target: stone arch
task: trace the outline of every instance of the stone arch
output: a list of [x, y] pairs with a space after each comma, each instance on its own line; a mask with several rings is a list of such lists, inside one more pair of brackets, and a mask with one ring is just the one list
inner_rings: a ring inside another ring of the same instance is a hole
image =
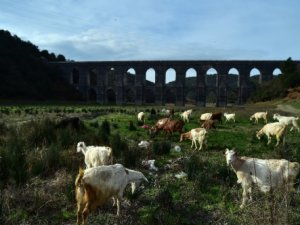
[[135, 90], [131, 87], [127, 87], [129, 86], [125, 87], [124, 92], [124, 99], [126, 103], [135, 103], [136, 96], [135, 94]]
[[206, 106], [215, 107], [217, 104], [217, 93], [216, 88], [207, 88], [206, 101]]
[[176, 73], [175, 69], [171, 68], [169, 68], [168, 70], [167, 68], [165, 75], [166, 79], [165, 80], [165, 84], [169, 84], [171, 82], [175, 83], [176, 79]]
[[145, 97], [144, 99], [145, 103], [155, 103], [155, 90], [154, 86], [147, 86], [145, 89]]
[[134, 68], [129, 68], [131, 69], [128, 69], [124, 76], [123, 83], [124, 81], [124, 85], [133, 85], [135, 84], [136, 72]]
[[275, 68], [272, 73], [273, 76], [278, 76], [282, 74], [282, 72], [280, 68]]
[[90, 69], [89, 71], [88, 82], [88, 86], [97, 86], [97, 73], [95, 69]]
[[88, 98], [89, 102], [96, 102], [97, 100], [97, 93], [95, 89], [94, 88], [90, 88], [88, 92]]
[[80, 78], [79, 70], [77, 68], [73, 68], [71, 73], [70, 84], [77, 85], [79, 84], [79, 76]]
[[215, 68], [210, 68], [206, 71], [205, 76], [205, 81], [206, 85], [211, 87], [213, 87], [211, 86], [216, 87], [216, 84], [218, 72]]
[[156, 78], [156, 71], [152, 68], [148, 68], [150, 69], [147, 69], [145, 77], [147, 83], [151, 82], [154, 85], [156, 81], [155, 76]]
[[115, 69], [116, 68], [113, 67], [109, 68], [106, 72], [106, 83], [105, 81], [106, 86], [112, 87], [110, 86], [115, 86], [116, 82], [116, 78]]
[[197, 96], [198, 90], [196, 89], [198, 89], [195, 85], [195, 87], [193, 86], [189, 88], [185, 91], [185, 103], [187, 104], [196, 105], [197, 103]]
[[227, 79], [227, 104], [230, 105], [234, 104], [238, 104], [238, 99], [239, 91], [238, 86], [239, 88], [239, 78], [240, 74], [238, 70], [238, 69], [234, 68], [234, 67], [229, 69]]
[[255, 67], [251, 69], [249, 74], [250, 78], [250, 82], [251, 81], [256, 84], [261, 84], [262, 76], [262, 75], [259, 69]]
[[116, 104], [116, 94], [114, 89], [112, 88], [108, 88], [106, 91], [106, 99], [107, 97], [106, 102], [109, 104]]
[[185, 76], [185, 80], [186, 82], [185, 81], [186, 86], [196, 86], [197, 84], [197, 72], [194, 68], [190, 68], [186, 71]]

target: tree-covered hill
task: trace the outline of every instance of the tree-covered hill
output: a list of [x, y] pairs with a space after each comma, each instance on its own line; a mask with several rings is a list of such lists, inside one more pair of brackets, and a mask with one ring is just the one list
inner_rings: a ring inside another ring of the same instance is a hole
[[9, 31], [1, 30], [0, 31], [0, 99], [9, 100], [76, 100], [80, 99], [79, 94], [71, 87], [65, 83], [63, 79], [59, 77], [58, 72], [48, 66], [46, 61], [66, 61], [65, 57], [62, 55], [56, 55], [45, 50], [40, 51], [38, 47], [29, 42], [25, 42], [15, 35], [11, 35]]

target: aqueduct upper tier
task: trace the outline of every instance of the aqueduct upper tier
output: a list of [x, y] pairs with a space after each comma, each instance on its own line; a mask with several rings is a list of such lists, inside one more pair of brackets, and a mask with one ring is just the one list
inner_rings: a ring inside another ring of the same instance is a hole
[[[113, 102], [119, 105], [123, 104], [132, 103], [139, 105], [150, 103], [162, 105], [170, 101], [178, 105], [182, 106], [188, 101], [192, 101], [199, 106], [205, 106], [209, 95], [215, 96], [215, 100], [216, 106], [226, 106], [230, 98], [235, 104], [244, 104], [253, 89], [251, 85], [250, 77], [253, 70], [258, 71], [259, 78], [258, 82], [262, 83], [272, 79], [276, 70], [280, 70], [284, 61], [258, 60], [192, 60], [180, 61], [176, 60], [154, 61], [148, 61], [95, 61], [91, 62], [87, 61], [83, 62], [50, 62], [51, 65], [59, 68], [64, 79], [82, 93], [85, 99], [89, 101], [93, 100], [101, 104], [109, 103]], [[173, 82], [169, 83], [167, 75], [170, 70], [173, 74]], [[299, 69], [300, 69], [300, 61], [294, 61]], [[209, 76], [209, 70], [213, 70], [213, 76]], [[189, 83], [187, 81], [188, 77], [193, 77]], [[192, 71], [192, 76], [188, 75], [188, 71]], [[152, 81], [149, 77], [153, 76]], [[231, 96], [235, 96], [233, 100]]]

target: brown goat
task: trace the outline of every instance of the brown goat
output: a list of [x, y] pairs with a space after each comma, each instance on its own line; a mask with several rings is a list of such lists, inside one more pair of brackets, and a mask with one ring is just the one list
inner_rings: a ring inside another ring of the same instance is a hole
[[223, 113], [221, 112], [216, 112], [218, 113], [213, 113], [211, 118], [209, 119], [213, 120], [216, 120], [222, 123], [222, 119]]
[[166, 122], [162, 129], [163, 129], [166, 134], [172, 134], [173, 132], [177, 132], [181, 133], [182, 131], [183, 125], [184, 127], [184, 122], [180, 120], [171, 120]]
[[203, 123], [201, 127], [202, 127], [208, 130], [213, 128], [216, 129], [215, 122], [215, 121], [211, 119], [209, 120], [205, 120]]

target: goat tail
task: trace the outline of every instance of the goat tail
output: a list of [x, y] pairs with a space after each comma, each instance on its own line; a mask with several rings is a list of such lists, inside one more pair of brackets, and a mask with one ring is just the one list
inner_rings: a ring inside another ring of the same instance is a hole
[[84, 175], [84, 168], [83, 170], [80, 166], [79, 171], [79, 172], [76, 178], [75, 182], [75, 186], [77, 187], [81, 186], [82, 179]]

